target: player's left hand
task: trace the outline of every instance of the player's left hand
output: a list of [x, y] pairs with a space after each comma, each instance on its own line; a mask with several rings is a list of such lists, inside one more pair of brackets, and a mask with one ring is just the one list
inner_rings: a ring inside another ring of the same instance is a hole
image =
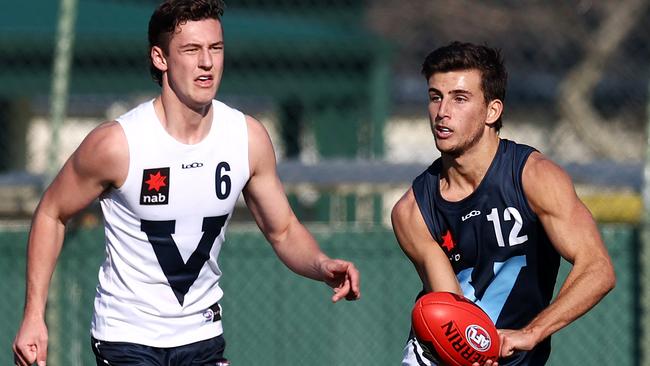
[[321, 272], [323, 276], [324, 282], [334, 289], [334, 294], [331, 301], [336, 302], [344, 298], [347, 300], [358, 300], [360, 297], [360, 278], [359, 273], [353, 263], [338, 259], [327, 259], [321, 263]]
[[535, 336], [532, 332], [522, 329], [518, 330], [506, 329], [498, 329], [501, 343], [500, 357], [508, 357], [512, 355], [517, 351], [527, 351], [533, 349], [537, 343], [537, 340]]
[[[537, 340], [535, 336], [532, 332], [522, 329], [518, 330], [506, 329], [498, 329], [501, 345], [499, 358], [512, 356], [516, 351], [527, 351], [533, 349], [537, 343]], [[498, 366], [498, 362], [494, 362], [489, 360], [482, 365], [478, 363], [474, 363], [473, 366]]]

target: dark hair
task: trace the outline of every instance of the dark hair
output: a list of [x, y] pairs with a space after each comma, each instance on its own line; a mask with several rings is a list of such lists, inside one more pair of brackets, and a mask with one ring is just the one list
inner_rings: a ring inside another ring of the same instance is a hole
[[[223, 15], [225, 6], [223, 0], [166, 0], [155, 10], [150, 19], [148, 27], [148, 31], [149, 51], [154, 46], [158, 46], [167, 54], [169, 45], [173, 33], [178, 26], [188, 21], [196, 21], [208, 19], [213, 19], [220, 20]], [[162, 85], [162, 72], [154, 66], [150, 59], [150, 72], [153, 79], [160, 85]]]
[[[507, 82], [507, 74], [502, 57], [498, 49], [466, 43], [456, 41], [432, 51], [425, 59], [422, 66], [422, 73], [427, 80], [435, 73], [474, 69], [479, 71], [481, 75], [481, 86], [484, 96], [486, 104], [493, 100], [498, 99], [504, 102]], [[501, 117], [493, 124], [498, 132], [502, 125], [502, 120]]]

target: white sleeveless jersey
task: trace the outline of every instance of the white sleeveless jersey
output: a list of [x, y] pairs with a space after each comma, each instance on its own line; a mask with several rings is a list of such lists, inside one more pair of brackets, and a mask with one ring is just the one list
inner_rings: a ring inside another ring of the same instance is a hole
[[97, 340], [131, 342], [157, 347], [174, 347], [222, 335], [220, 316], [214, 316], [215, 304], [221, 299], [223, 292], [219, 285], [221, 273], [217, 260], [235, 204], [249, 177], [247, 126], [244, 115], [220, 102], [213, 101], [213, 120], [209, 134], [200, 143], [189, 145], [178, 142], [165, 131], [154, 112], [153, 101], [144, 103], [117, 119], [127, 136], [130, 161], [127, 178], [120, 188], [108, 191], [100, 197], [105, 222], [106, 258], [99, 272], [99, 282], [95, 299], [91, 333]]

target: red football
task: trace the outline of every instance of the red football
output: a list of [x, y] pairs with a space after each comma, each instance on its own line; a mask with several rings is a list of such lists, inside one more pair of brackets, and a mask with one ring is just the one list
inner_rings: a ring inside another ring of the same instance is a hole
[[416, 301], [412, 314], [412, 326], [419, 343], [423, 346], [426, 355], [434, 360], [438, 359], [449, 366], [470, 366], [475, 362], [482, 364], [488, 360], [496, 361], [499, 355], [500, 345], [499, 337], [495, 326], [487, 314], [479, 307], [471, 301], [462, 296], [447, 292], [433, 292], [424, 295]]

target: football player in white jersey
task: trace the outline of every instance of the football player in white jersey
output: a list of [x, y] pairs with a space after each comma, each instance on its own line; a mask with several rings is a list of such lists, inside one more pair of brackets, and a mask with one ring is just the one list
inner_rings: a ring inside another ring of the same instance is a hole
[[[48, 338], [45, 313], [49, 284], [63, 243], [66, 224], [71, 217], [99, 197], [104, 210], [108, 259], [100, 270], [100, 281], [93, 320], [93, 348], [98, 364], [137, 365], [149, 364], [194, 365], [199, 358], [213, 366], [222, 361], [224, 343], [221, 331], [218, 300], [222, 296], [218, 281], [220, 274], [216, 259], [236, 198], [241, 192], [256, 222], [282, 262], [299, 275], [326, 283], [333, 288], [332, 302], [360, 298], [359, 274], [352, 262], [330, 258], [322, 252], [312, 236], [294, 215], [277, 174], [274, 150], [265, 128], [256, 120], [213, 100], [219, 87], [223, 69], [224, 44], [221, 20], [224, 6], [222, 0], [167, 0], [156, 9], [149, 22], [149, 35], [152, 77], [161, 85], [161, 94], [114, 121], [103, 123], [88, 134], [44, 193], [34, 215], [28, 242], [26, 303], [22, 322], [13, 344], [15, 365], [46, 365]], [[170, 214], [178, 207], [179, 186], [183, 189], [182, 196], [206, 203], [187, 215], [175, 217]], [[219, 142], [221, 132], [241, 137], [243, 146], [233, 146], [235, 153], [213, 148], [212, 139]], [[210, 189], [201, 189], [202, 180], [180, 175], [199, 171], [210, 163], [215, 163]], [[178, 161], [165, 148], [175, 149], [181, 154], [197, 152], [224, 153], [226, 157], [200, 156], [196, 160]], [[140, 142], [156, 147], [148, 134], [158, 134], [160, 160], [155, 160], [138, 148]], [[187, 260], [179, 259], [182, 245], [193, 255]], [[157, 337], [139, 337], [138, 326]], [[186, 327], [174, 333], [176, 323]], [[141, 324], [149, 318], [154, 325]], [[141, 133], [148, 122], [151, 129]]]

